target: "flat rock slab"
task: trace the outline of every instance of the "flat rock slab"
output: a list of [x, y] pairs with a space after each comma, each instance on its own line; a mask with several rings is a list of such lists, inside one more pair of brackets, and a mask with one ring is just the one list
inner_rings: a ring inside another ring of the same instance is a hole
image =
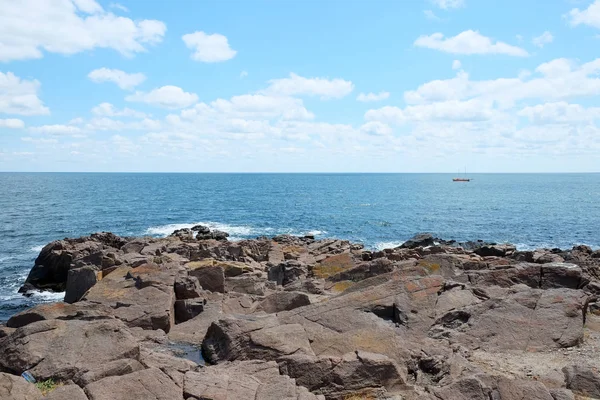
[[42, 399], [47, 400], [88, 400], [88, 398], [83, 390], [79, 386], [75, 385], [67, 385], [65, 386], [61, 386], [53, 390], [47, 395]]
[[324, 400], [324, 396], [318, 396], [311, 393], [304, 387], [297, 386], [295, 380], [279, 373], [279, 368], [275, 362], [255, 361], [242, 361], [244, 362], [229, 363], [205, 368], [200, 372], [187, 372], [184, 379], [184, 398], [194, 398], [207, 400]]
[[20, 376], [11, 375], [9, 374], [0, 372], [0, 400], [38, 400], [43, 398], [42, 393], [37, 389], [35, 385], [28, 382]]
[[430, 336], [437, 338], [449, 337], [472, 348], [480, 347], [485, 350], [496, 351], [508, 350], [537, 351], [575, 346], [583, 340], [583, 308], [587, 297], [580, 290], [562, 289], [543, 290], [520, 287], [500, 298], [492, 298], [479, 304], [448, 312], [436, 321], [436, 325], [430, 330]]
[[28, 369], [37, 380], [53, 379], [58, 380], [68, 380], [73, 378], [77, 373], [87, 371], [108, 362], [125, 358], [137, 358], [139, 354], [139, 346], [137, 341], [120, 320], [87, 321], [71, 320], [67, 321], [57, 320], [35, 322], [18, 329], [8, 337], [0, 341], [0, 366], [5, 369], [20, 374]]
[[7, 327], [18, 328], [37, 321], [56, 319], [66, 320], [73, 319], [85, 320], [108, 319], [113, 318], [113, 313], [111, 308], [100, 304], [96, 304], [85, 302], [81, 302], [74, 304], [70, 304], [62, 302], [56, 302], [58, 303], [41, 304], [21, 312], [12, 316], [7, 322]]
[[182, 391], [166, 374], [155, 368], [151, 368], [125, 375], [105, 378], [99, 381], [89, 384], [84, 388], [89, 400], [174, 400], [183, 399]]

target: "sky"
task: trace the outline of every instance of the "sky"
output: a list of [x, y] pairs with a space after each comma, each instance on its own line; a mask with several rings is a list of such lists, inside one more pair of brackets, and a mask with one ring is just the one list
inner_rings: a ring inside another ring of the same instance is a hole
[[212, 0], [118, 0], [0, 0], [0, 171], [215, 172], [450, 172], [600, 172], [600, 0]]

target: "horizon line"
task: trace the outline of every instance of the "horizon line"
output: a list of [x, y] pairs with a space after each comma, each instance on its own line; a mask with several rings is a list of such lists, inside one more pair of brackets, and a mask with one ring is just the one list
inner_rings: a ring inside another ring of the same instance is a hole
[[[374, 174], [434, 174], [457, 175], [451, 172], [405, 172], [401, 171], [379, 172], [335, 171], [323, 171], [313, 172], [299, 171], [295, 172], [283, 171], [258, 171], [254, 172], [242, 171], [174, 171], [0, 171], [1, 174], [12, 173], [31, 173], [48, 174], [59, 173], [82, 174], [249, 174], [315, 174]], [[498, 172], [471, 172], [465, 175], [494, 174], [599, 174], [600, 171], [534, 171], [506, 172], [500, 171]], [[457, 174], [463, 176], [466, 174], [462, 173]]]

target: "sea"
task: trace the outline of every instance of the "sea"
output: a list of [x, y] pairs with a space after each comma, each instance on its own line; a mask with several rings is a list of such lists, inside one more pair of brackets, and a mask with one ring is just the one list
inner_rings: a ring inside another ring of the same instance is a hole
[[600, 248], [600, 174], [471, 174], [472, 182], [453, 182], [451, 174], [245, 174], [45, 173], [0, 173], [0, 322], [11, 315], [35, 304], [62, 300], [62, 293], [37, 293], [28, 298], [17, 293], [43, 246], [53, 240], [107, 231], [126, 236], [166, 236], [176, 229], [202, 224], [228, 232], [233, 240], [282, 234], [313, 235], [317, 238], [340, 238], [362, 243], [368, 248], [379, 249], [398, 246], [416, 233], [428, 232], [445, 239], [511, 242], [521, 249], [569, 247], [579, 244]]

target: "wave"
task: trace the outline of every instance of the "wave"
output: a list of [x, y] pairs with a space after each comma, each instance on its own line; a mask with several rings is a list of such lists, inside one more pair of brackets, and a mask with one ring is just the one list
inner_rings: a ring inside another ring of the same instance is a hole
[[388, 241], [384, 242], [379, 242], [375, 243], [373, 247], [377, 250], [381, 250], [389, 248], [394, 248], [400, 246], [404, 243], [406, 243], [403, 241]]
[[171, 234], [176, 230], [185, 228], [190, 229], [196, 225], [203, 225], [210, 228], [226, 232], [230, 235], [230, 240], [240, 240], [251, 237], [264, 235], [271, 236], [281, 234], [286, 234], [300, 236], [306, 235], [321, 236], [327, 234], [327, 231], [314, 229], [316, 230], [301, 231], [290, 228], [281, 228], [265, 227], [261, 228], [244, 225], [231, 225], [210, 221], [208, 222], [200, 222], [181, 224], [169, 224], [156, 226], [146, 229], [145, 234], [153, 236], [165, 237]]
[[327, 234], [327, 231], [316, 230], [312, 230], [305, 233], [304, 234], [304, 235], [321, 236]]
[[38, 246], [34, 246], [30, 248], [30, 251], [33, 252], [37, 253], [41, 252], [41, 251], [45, 245], [40, 245]]

